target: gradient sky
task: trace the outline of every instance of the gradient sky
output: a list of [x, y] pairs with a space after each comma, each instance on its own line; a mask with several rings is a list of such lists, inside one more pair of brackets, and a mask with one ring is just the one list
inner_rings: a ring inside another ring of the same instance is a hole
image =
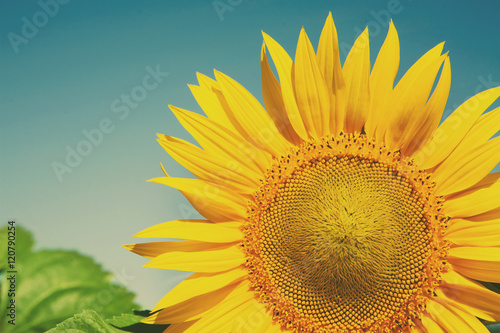
[[[34, 233], [38, 248], [74, 249], [92, 256], [108, 270], [116, 274], [126, 275], [127, 287], [136, 292], [141, 306], [151, 308], [170, 288], [190, 274], [142, 268], [146, 260], [127, 251], [119, 245], [141, 241], [130, 236], [145, 228], [169, 220], [198, 217], [176, 190], [144, 181], [161, 175], [160, 162], [173, 176], [190, 177], [155, 141], [155, 133], [163, 133], [191, 140], [167, 108], [168, 104], [201, 112], [186, 86], [196, 83], [196, 71], [212, 76], [214, 68], [236, 79], [261, 100], [259, 59], [262, 40], [261, 29], [272, 36], [293, 56], [300, 29], [303, 25], [315, 46], [329, 10], [333, 13], [341, 42], [351, 45], [359, 33], [368, 25], [371, 36], [372, 64], [388, 29], [387, 12], [394, 20], [401, 42], [401, 63], [399, 77], [425, 52], [443, 40], [450, 53], [452, 68], [452, 85], [446, 113], [475, 93], [500, 84], [498, 21], [500, 3], [492, 1], [452, 1], [394, 0], [316, 1], [270, 0], [170, 1], [66, 0], [56, 9], [49, 6], [52, 16], [41, 14], [42, 5], [56, 0], [2, 1], [0, 13], [0, 136], [0, 219], [5, 225], [8, 219], [14, 219]], [[79, 148], [88, 154], [79, 161], [73, 157], [71, 171], [54, 172], [54, 165], [66, 164], [68, 152]], [[107, 131], [90, 146], [85, 146], [85, 133], [100, 127]], [[143, 99], [136, 105], [128, 106], [121, 96], [133, 93]], [[148, 71], [167, 73], [146, 82], [150, 90], [140, 88]], [[27, 27], [34, 22], [39, 25], [36, 31]], [[226, 8], [217, 10], [213, 4]]]

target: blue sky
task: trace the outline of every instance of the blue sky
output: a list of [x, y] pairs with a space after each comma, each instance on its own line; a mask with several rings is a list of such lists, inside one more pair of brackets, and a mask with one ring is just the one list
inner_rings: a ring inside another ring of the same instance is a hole
[[[0, 17], [0, 113], [0, 171], [0, 217], [4, 224], [11, 218], [33, 231], [39, 247], [75, 249], [92, 256], [109, 271], [127, 276], [127, 286], [137, 293], [141, 305], [149, 309], [171, 288], [189, 274], [142, 268], [146, 260], [130, 253], [119, 245], [138, 241], [130, 236], [149, 226], [165, 221], [197, 216], [177, 191], [144, 181], [161, 175], [160, 162], [174, 176], [190, 176], [155, 142], [155, 133], [163, 133], [190, 140], [190, 136], [178, 123], [167, 108], [168, 104], [200, 112], [187, 87], [187, 83], [196, 83], [196, 71], [212, 76], [213, 68], [228, 74], [261, 99], [259, 65], [262, 30], [274, 37], [293, 56], [300, 29], [303, 25], [315, 45], [328, 12], [332, 12], [339, 34], [339, 40], [349, 46], [366, 25], [370, 27], [372, 61], [386, 35], [388, 14], [394, 21], [401, 41], [401, 75], [425, 52], [443, 40], [450, 53], [452, 68], [452, 87], [446, 113], [477, 92], [500, 84], [500, 42], [497, 31], [500, 3], [489, 1], [431, 1], [401, 0], [379, 1], [313, 1], [276, 0], [164, 1], [25, 0], [21, 2], [3, 2]], [[79, 159], [73, 155], [79, 150], [85, 154]], [[127, 95], [136, 98], [127, 102]]]

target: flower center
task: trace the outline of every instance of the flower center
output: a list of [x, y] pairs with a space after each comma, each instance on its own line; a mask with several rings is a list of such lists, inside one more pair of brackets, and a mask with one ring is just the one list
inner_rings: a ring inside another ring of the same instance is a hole
[[363, 136], [341, 136], [337, 141], [327, 137], [317, 143], [305, 143], [272, 168], [249, 209], [249, 222], [245, 227], [245, 242], [250, 276], [259, 298], [270, 306], [276, 319], [284, 326], [294, 330], [311, 331], [332, 330], [349, 332], [367, 330], [375, 331], [406, 326], [415, 315], [417, 306], [423, 306], [437, 284], [443, 265], [439, 258], [445, 255], [441, 249], [445, 247], [439, 232], [447, 220], [438, 213], [440, 204], [432, 192], [434, 187], [427, 179], [426, 174], [414, 169], [411, 161], [370, 142]]

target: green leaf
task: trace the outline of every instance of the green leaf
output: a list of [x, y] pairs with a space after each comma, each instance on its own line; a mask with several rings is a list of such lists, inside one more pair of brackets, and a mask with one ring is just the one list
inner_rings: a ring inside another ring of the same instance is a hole
[[[0, 289], [0, 314], [2, 318], [6, 318], [8, 310], [6, 306], [11, 299], [15, 299], [16, 309], [16, 325], [11, 325], [5, 320], [0, 321], [0, 331], [7, 333], [15, 332], [30, 333], [43, 332], [53, 327], [64, 320], [85, 309], [97, 311], [103, 318], [109, 318], [122, 313], [130, 312], [138, 306], [133, 303], [134, 294], [128, 291], [123, 287], [110, 282], [112, 276], [90, 258], [74, 251], [52, 250], [41, 250], [25, 255], [20, 255], [16, 260], [15, 287], [15, 297], [7, 296], [9, 282], [2, 277]], [[26, 254], [32, 247], [33, 243], [32, 238], [28, 238], [29, 233], [22, 234], [21, 228], [16, 228], [19, 232], [19, 238], [27, 238], [16, 251]]]
[[114, 316], [113, 318], [109, 319], [106, 320], [106, 322], [116, 327], [121, 328], [136, 324], [141, 322], [140, 321], [145, 318], [144, 317], [133, 314], [123, 314], [119, 316]]
[[19, 323], [28, 323], [32, 327], [43, 329], [48, 329], [66, 318], [85, 309], [91, 309], [96, 311], [105, 318], [121, 313], [130, 311], [134, 308], [133, 295], [120, 286], [109, 282], [111, 276], [91, 259], [72, 251], [46, 251], [36, 252], [29, 261], [21, 266], [19, 304], [23, 304], [19, 312]]
[[76, 333], [115, 333], [119, 332], [154, 333], [162, 333], [169, 325], [155, 325], [140, 323], [140, 321], [145, 317], [134, 314], [124, 314], [120, 316], [116, 316], [105, 321], [94, 311], [88, 310], [84, 310], [83, 313], [75, 315], [75, 316], [66, 320], [47, 332], [48, 333], [61, 333], [65, 332]]
[[70, 318], [59, 324], [54, 328], [46, 332], [48, 333], [92, 333], [112, 333], [123, 332], [108, 325], [95, 311], [87, 310], [81, 313], [74, 316], [75, 317]]
[[141, 323], [140, 321], [149, 314], [149, 311], [135, 311], [134, 315], [130, 314], [126, 314], [112, 319], [108, 319], [107, 322], [115, 327], [119, 328], [123, 331], [127, 332], [146, 333], [161, 333], [170, 325], [157, 325]]

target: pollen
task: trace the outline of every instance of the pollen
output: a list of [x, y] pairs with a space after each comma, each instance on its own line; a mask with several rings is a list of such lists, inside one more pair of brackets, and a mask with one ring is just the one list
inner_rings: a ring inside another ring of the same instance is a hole
[[307, 142], [293, 149], [270, 169], [248, 208], [248, 221], [243, 228], [245, 238], [243, 246], [246, 253], [249, 276], [258, 299], [267, 305], [276, 321], [286, 329], [302, 332], [334, 331], [339, 332], [379, 332], [405, 329], [416, 319], [439, 284], [441, 272], [447, 269], [443, 260], [449, 245], [442, 238], [448, 219], [440, 213], [443, 200], [435, 195], [432, 176], [419, 170], [412, 160], [378, 145], [359, 134], [323, 138], [317, 141]]

